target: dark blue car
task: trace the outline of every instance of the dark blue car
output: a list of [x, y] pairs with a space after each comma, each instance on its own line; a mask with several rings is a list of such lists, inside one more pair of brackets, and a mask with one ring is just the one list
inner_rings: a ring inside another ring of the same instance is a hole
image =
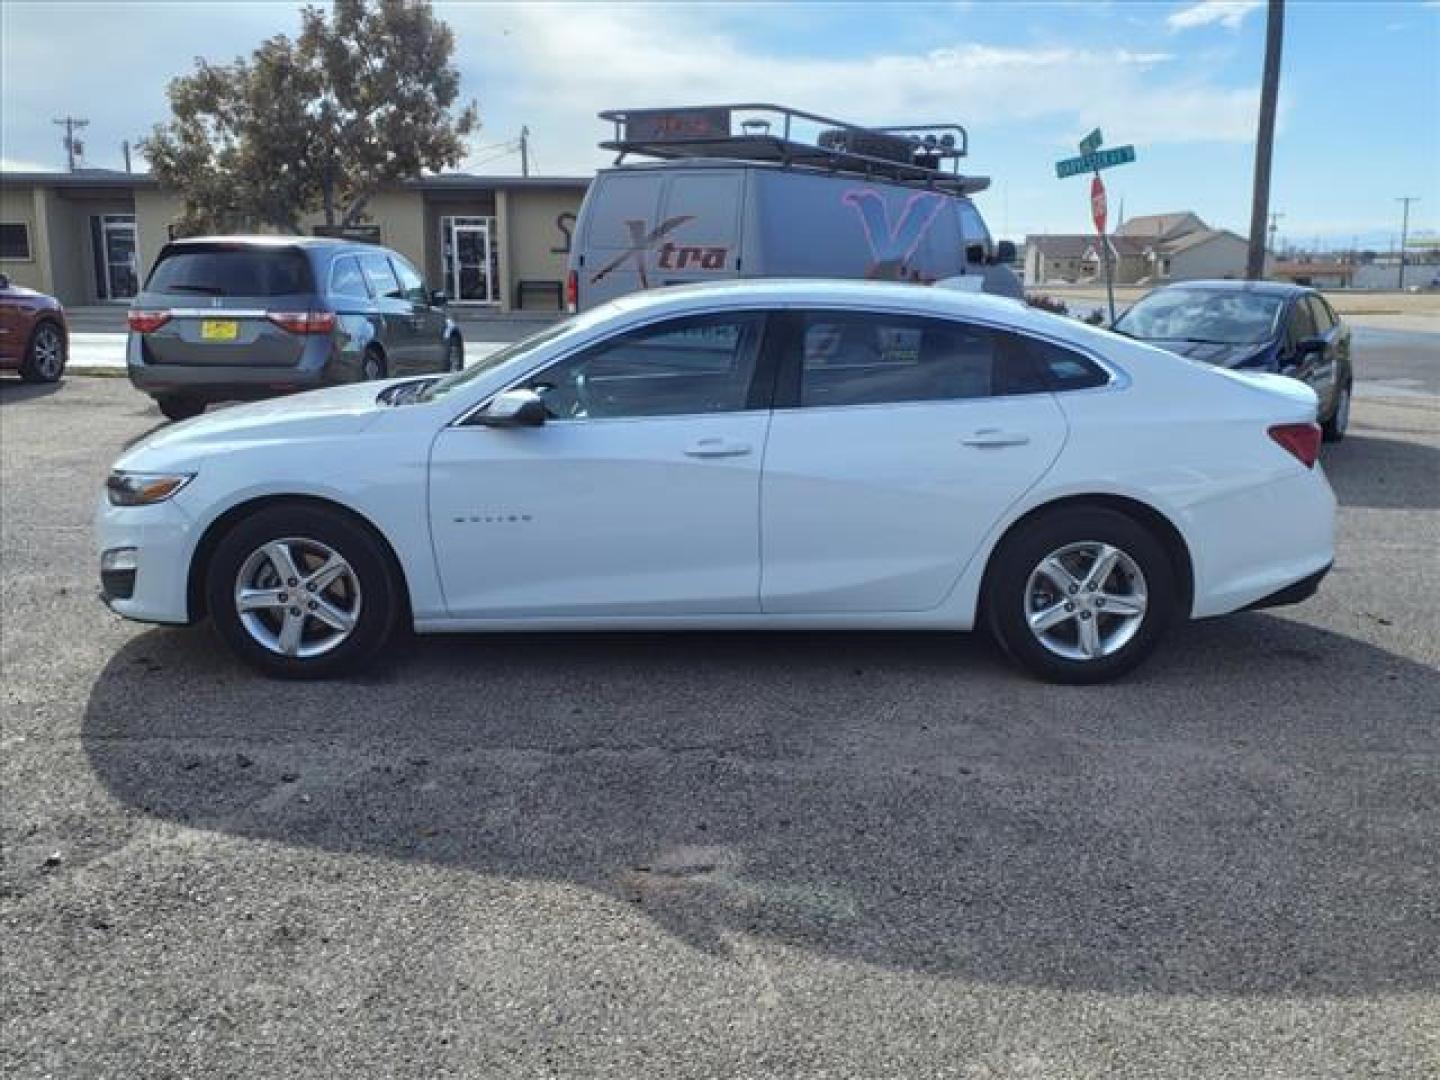
[[1297, 378], [1314, 388], [1319, 400], [1318, 415], [1326, 441], [1339, 442], [1348, 427], [1353, 378], [1350, 331], [1320, 294], [1307, 287], [1275, 282], [1193, 281], [1160, 288], [1147, 294], [1116, 321], [1115, 331], [1193, 359], [1230, 368], [1278, 373]]

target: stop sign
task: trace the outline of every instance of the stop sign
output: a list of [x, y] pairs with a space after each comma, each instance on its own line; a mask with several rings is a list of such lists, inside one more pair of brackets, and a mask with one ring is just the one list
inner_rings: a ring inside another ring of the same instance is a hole
[[1104, 235], [1106, 229], [1107, 211], [1106, 192], [1100, 176], [1098, 172], [1093, 176], [1091, 190], [1091, 200], [1092, 216], [1097, 233]]

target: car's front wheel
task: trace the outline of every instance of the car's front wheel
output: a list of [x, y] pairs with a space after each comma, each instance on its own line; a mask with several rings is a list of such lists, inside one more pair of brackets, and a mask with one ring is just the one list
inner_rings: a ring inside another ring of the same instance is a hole
[[306, 504], [280, 504], [246, 517], [220, 540], [211, 559], [205, 581], [208, 609], [218, 631], [237, 655], [266, 674], [281, 677], [319, 678], [355, 671], [373, 658], [393, 635], [403, 604], [403, 592], [383, 545], [369, 529], [339, 511]]
[[1039, 516], [1008, 538], [994, 556], [984, 601], [990, 627], [1006, 653], [1022, 666], [1046, 680], [1065, 683], [1093, 683], [1115, 678], [1133, 669], [1152, 650], [1173, 620], [1177, 599], [1176, 574], [1164, 547], [1149, 529], [1122, 513], [1105, 507], [1077, 507]]
[[1331, 416], [1321, 425], [1324, 442], [1337, 443], [1343, 440], [1348, 429], [1351, 407], [1352, 386], [1347, 382], [1340, 389], [1337, 395], [1336, 404]]
[[64, 372], [67, 355], [65, 334], [51, 321], [45, 321], [38, 324], [32, 333], [20, 370], [21, 379], [28, 382], [51, 383], [59, 381]]
[[192, 418], [205, 412], [206, 404], [203, 400], [187, 396], [175, 395], [162, 395], [155, 398], [156, 405], [164, 416], [171, 421], [180, 421]]

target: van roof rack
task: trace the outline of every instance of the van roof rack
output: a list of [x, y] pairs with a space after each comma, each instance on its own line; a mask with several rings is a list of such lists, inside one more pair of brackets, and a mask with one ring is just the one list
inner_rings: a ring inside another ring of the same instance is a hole
[[968, 153], [968, 134], [959, 124], [937, 124], [890, 127], [864, 127], [775, 104], [760, 103], [601, 111], [598, 116], [615, 124], [614, 138], [600, 143], [600, 148], [615, 151], [617, 166], [631, 153], [662, 159], [715, 158], [791, 166], [802, 165], [968, 195], [988, 188], [989, 178], [961, 175], [958, 160]]

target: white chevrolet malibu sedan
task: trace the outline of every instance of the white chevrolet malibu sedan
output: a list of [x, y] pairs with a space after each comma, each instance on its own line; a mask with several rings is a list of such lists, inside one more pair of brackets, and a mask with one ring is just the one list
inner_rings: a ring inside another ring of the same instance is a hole
[[1093, 683], [1131, 670], [1179, 617], [1201, 618], [1306, 599], [1333, 563], [1335, 499], [1319, 467], [1315, 392], [1295, 380], [1216, 369], [1000, 298], [902, 285], [828, 281], [753, 281], [637, 294], [543, 331], [454, 375], [340, 387], [239, 407], [161, 429], [125, 451], [108, 480], [97, 514], [103, 594], [113, 610], [135, 620], [186, 625], [208, 617], [239, 656], [274, 676], [327, 676], [371, 661], [403, 623], [421, 632], [721, 628], [968, 630], [983, 622], [1016, 662], [1047, 680]]

